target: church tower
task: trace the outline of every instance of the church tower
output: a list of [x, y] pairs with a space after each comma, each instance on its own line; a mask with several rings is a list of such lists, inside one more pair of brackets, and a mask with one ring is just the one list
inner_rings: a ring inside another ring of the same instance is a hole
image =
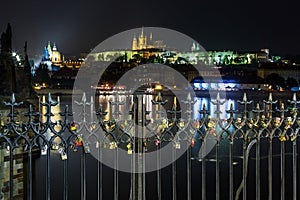
[[138, 47], [137, 42], [136, 36], [134, 35], [132, 43], [132, 50], [137, 50]]
[[141, 33], [139, 37], [139, 45], [138, 43], [139, 49], [146, 49], [147, 47], [147, 39], [145, 35], [144, 34], [144, 28], [142, 27]]
[[48, 51], [48, 58], [50, 58], [51, 60], [52, 54], [52, 50], [50, 41], [48, 41], [47, 49]]
[[61, 53], [59, 52], [55, 43], [53, 44], [52, 53], [51, 60], [53, 64], [58, 65], [60, 65], [63, 60], [62, 59]]

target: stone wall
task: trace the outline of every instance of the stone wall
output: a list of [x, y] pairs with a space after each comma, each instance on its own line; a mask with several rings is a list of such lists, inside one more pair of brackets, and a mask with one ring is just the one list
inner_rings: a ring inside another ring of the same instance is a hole
[[[19, 200], [24, 199], [24, 176], [23, 171], [24, 173], [23, 162], [23, 150], [22, 148], [18, 148], [14, 150], [13, 171], [13, 199], [15, 200]], [[9, 184], [10, 172], [9, 151], [9, 150], [2, 142], [2, 146], [0, 148], [0, 200], [9, 200], [10, 190]]]

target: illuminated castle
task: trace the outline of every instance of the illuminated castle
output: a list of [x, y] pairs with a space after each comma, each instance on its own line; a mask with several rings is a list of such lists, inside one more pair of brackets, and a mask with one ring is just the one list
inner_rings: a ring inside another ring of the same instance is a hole
[[160, 40], [153, 41], [153, 36], [150, 32], [149, 39], [147, 42], [147, 37], [144, 33], [144, 31], [143, 26], [140, 34], [138, 38], [134, 35], [132, 42], [132, 50], [153, 49], [152, 48], [164, 49], [167, 46], [162, 42], [164, 41]]

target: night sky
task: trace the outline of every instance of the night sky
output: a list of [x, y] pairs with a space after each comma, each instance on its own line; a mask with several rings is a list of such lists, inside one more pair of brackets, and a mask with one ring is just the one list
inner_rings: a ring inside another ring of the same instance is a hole
[[122, 31], [143, 26], [163, 27], [179, 31], [193, 38], [201, 44], [205, 49], [210, 50], [214, 49], [219, 50], [227, 49], [238, 50], [258, 50], [262, 48], [270, 48], [271, 54], [300, 54], [300, 13], [296, 0], [272, 1], [255, 0], [249, 1], [234, 0], [218, 1], [186, 0], [182, 1], [176, 0], [169, 1], [157, 0], [150, 1], [135, 0], [123, 1], [101, 0], [91, 0], [79, 1], [75, 0], [47, 1], [26, 0], [26, 1], [1, 1], [0, 22], [0, 32], [4, 31], [8, 22], [12, 24], [13, 34], [13, 48], [21, 52], [26, 39], [28, 43], [28, 50], [30, 55], [41, 54], [48, 41], [56, 42], [58, 49], [65, 55], [76, 55], [82, 52], [88, 52], [98, 44], [107, 38]]

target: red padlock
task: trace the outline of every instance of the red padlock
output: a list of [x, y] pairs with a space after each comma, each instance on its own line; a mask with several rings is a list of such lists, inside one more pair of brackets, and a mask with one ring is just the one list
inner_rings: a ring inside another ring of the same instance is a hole
[[157, 138], [155, 141], [155, 145], [158, 146], [160, 142]]
[[193, 138], [191, 142], [191, 147], [194, 147], [195, 143], [195, 140]]

